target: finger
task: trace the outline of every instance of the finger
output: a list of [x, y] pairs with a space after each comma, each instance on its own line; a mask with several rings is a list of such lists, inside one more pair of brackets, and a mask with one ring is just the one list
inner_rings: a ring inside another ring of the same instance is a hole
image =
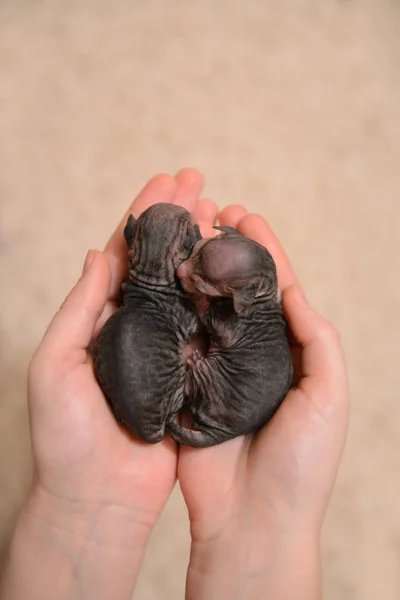
[[190, 213], [194, 210], [200, 193], [204, 184], [204, 177], [198, 170], [191, 168], [184, 168], [177, 173], [175, 177], [177, 188], [173, 202], [173, 203], [186, 208]]
[[221, 226], [228, 226], [236, 228], [240, 220], [247, 214], [247, 210], [243, 206], [239, 205], [230, 205], [222, 210], [218, 215], [218, 219]]
[[95, 328], [93, 332], [93, 340], [95, 340], [106, 322], [119, 307], [119, 302], [107, 299], [104, 307], [96, 323]]
[[289, 287], [284, 291], [282, 296], [284, 313], [291, 332], [297, 342], [302, 348], [302, 377], [318, 379], [324, 384], [333, 383], [335, 387], [346, 381], [346, 371], [342, 349], [338, 332], [334, 326], [314, 311], [308, 304], [301, 289], [294, 285]]
[[208, 238], [215, 237], [219, 232], [213, 228], [213, 224], [212, 226], [209, 221], [207, 221], [197, 220], [200, 230], [201, 234], [203, 238]]
[[296, 284], [301, 287], [299, 282], [292, 268], [289, 260], [282, 246], [267, 222], [260, 215], [248, 214], [241, 218], [236, 228], [245, 236], [256, 241], [266, 247], [271, 254], [276, 264], [278, 276], [279, 289], [283, 290], [290, 285]]
[[192, 212], [193, 215], [197, 221], [201, 221], [205, 223], [209, 223], [212, 227], [215, 224], [218, 213], [218, 208], [217, 204], [213, 201], [209, 199], [199, 199], [195, 207]]
[[209, 199], [200, 199], [192, 212], [193, 215], [196, 219], [199, 225], [202, 237], [207, 238], [214, 237], [218, 233], [213, 227], [216, 221], [217, 216], [218, 212], [218, 208], [217, 204], [213, 201]]
[[[86, 259], [82, 276], [67, 297], [46, 331], [41, 347], [49, 352], [55, 360], [66, 360], [72, 356], [76, 350], [85, 350], [90, 343], [97, 321], [103, 310], [108, 295], [110, 282], [110, 269], [107, 259], [101, 251], [91, 251]], [[86, 361], [86, 351], [80, 355], [82, 363]]]
[[164, 174], [160, 174], [152, 178], [141, 191], [128, 209], [106, 245], [104, 252], [110, 262], [111, 272], [110, 299], [114, 299], [118, 296], [121, 283], [125, 275], [127, 268], [127, 251], [126, 244], [123, 234], [123, 230], [126, 224], [129, 214], [133, 214], [136, 218], [145, 210], [155, 203], [173, 203], [178, 185], [174, 177]]

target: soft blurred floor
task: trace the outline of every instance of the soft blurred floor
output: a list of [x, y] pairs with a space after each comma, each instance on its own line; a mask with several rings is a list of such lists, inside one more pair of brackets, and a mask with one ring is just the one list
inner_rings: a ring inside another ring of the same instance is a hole
[[[266, 216], [281, 238], [316, 307], [339, 327], [346, 348], [353, 398], [352, 419], [348, 443], [324, 533], [325, 600], [397, 600], [400, 596], [400, 428], [398, 344], [400, 221], [400, 2], [393, 0], [305, 0], [214, 2], [99, 0], [0, 0], [0, 249], [1, 287], [0, 521], [3, 540], [29, 480], [30, 464], [25, 402], [25, 366], [47, 323], [78, 275], [88, 247], [101, 247], [133, 196], [153, 173], [196, 165], [207, 177], [206, 193], [222, 205], [236, 201]], [[184, 505], [177, 489], [153, 535], [135, 597], [139, 600], [182, 599], [189, 540]]]

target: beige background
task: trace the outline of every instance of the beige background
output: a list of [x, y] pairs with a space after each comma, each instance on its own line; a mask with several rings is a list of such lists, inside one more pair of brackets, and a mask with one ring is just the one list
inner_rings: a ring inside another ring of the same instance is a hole
[[[353, 397], [352, 419], [346, 451], [325, 528], [323, 546], [326, 600], [398, 600], [400, 593], [400, 428], [398, 338], [400, 217], [400, 2], [393, 0], [246, 0], [204, 0], [200, 2], [156, 0], [0, 0], [0, 182], [1, 216], [0, 241], [1, 293], [0, 515], [3, 540], [29, 480], [29, 446], [25, 401], [25, 374], [28, 361], [48, 321], [79, 274], [88, 247], [101, 247], [133, 196], [153, 173], [197, 166], [207, 177], [206, 193], [222, 205], [236, 201], [266, 216], [281, 238], [316, 307], [340, 328], [347, 356]], [[135, 596], [136, 600], [182, 599], [189, 544], [185, 508], [176, 489], [151, 541]]]

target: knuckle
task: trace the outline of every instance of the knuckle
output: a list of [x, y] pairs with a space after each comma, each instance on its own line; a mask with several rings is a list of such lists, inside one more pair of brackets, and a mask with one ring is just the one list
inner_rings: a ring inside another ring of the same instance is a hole
[[38, 351], [36, 351], [31, 358], [31, 359], [28, 366], [27, 374], [28, 382], [32, 382], [36, 377], [38, 373], [40, 375], [41, 367], [40, 355]]
[[52, 355], [47, 350], [43, 344], [39, 347], [32, 357], [28, 366], [27, 375], [28, 388], [32, 390], [37, 390], [52, 389], [55, 385], [59, 376], [59, 368], [57, 368], [57, 363]]
[[319, 338], [323, 341], [330, 343], [335, 343], [340, 344], [340, 334], [337, 328], [330, 322], [324, 319], [321, 320], [318, 331]]
[[40, 352], [36, 352], [33, 356], [28, 366], [27, 375], [27, 382], [29, 391], [33, 392], [43, 387], [43, 381], [48, 378], [44, 362], [40, 356]]

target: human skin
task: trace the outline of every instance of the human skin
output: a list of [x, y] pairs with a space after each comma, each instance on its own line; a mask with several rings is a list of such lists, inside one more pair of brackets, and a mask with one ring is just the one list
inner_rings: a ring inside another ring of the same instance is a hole
[[198, 171], [185, 169], [174, 178], [164, 175], [153, 178], [129, 208], [104, 251], [89, 254], [85, 272], [53, 320], [32, 361], [29, 372], [29, 406], [35, 473], [32, 489], [16, 525], [0, 581], [0, 600], [130, 599], [150, 531], [157, 520], [176, 481], [177, 468], [191, 523], [192, 543], [187, 582], [187, 599], [283, 599], [320, 597], [319, 532], [333, 485], [345, 437], [348, 408], [347, 382], [337, 332], [301, 300], [296, 279], [281, 248], [265, 221], [233, 206], [220, 213], [220, 221], [267, 245], [277, 264], [287, 319], [294, 335], [293, 352], [302, 372], [298, 389], [291, 391], [271, 423], [257, 436], [232, 440], [216, 447], [204, 449], [179, 448], [168, 437], [156, 445], [147, 445], [128, 435], [116, 422], [97, 384], [85, 349], [115, 309], [119, 288], [127, 268], [126, 246], [122, 233], [129, 212], [136, 217], [153, 202], [176, 202], [191, 211], [199, 222], [204, 238], [212, 235], [211, 225], [217, 216], [214, 202], [197, 200], [203, 181]]
[[127, 252], [122, 233], [128, 215], [132, 212], [135, 217], [155, 202], [172, 202], [186, 206], [201, 221], [204, 216], [217, 213], [210, 201], [197, 202], [203, 183], [202, 175], [193, 169], [184, 169], [175, 176], [158, 175], [148, 183], [124, 216], [103, 252], [93, 251], [88, 255], [83, 275], [65, 301], [51, 323], [30, 364], [28, 382], [28, 400], [35, 473], [32, 489], [19, 517], [3, 569], [0, 587], [0, 600], [25, 600], [116, 599], [121, 600], [130, 599], [149, 535], [163, 508], [176, 481], [177, 446], [167, 437], [157, 445], [148, 445], [131, 436], [117, 423], [95, 379], [91, 361], [86, 349], [107, 318], [115, 311], [119, 288], [127, 268]]
[[201, 237], [199, 227], [188, 210], [174, 204], [156, 203], [141, 214], [137, 221], [131, 214], [124, 232], [129, 250], [129, 274], [121, 287], [120, 308], [108, 319], [93, 345], [93, 362], [97, 379], [119, 422], [124, 424], [132, 433], [147, 443], [157, 443], [164, 438], [166, 423], [176, 418], [184, 403], [184, 392], [186, 372], [184, 358], [186, 352], [190, 352], [191, 340], [201, 335], [203, 327], [194, 310], [194, 304], [181, 288], [176, 276], [176, 269], [190, 254], [194, 245]]
[[337, 330], [309, 306], [298, 280], [281, 245], [264, 219], [257, 215], [248, 215], [243, 207], [231, 206], [222, 211], [219, 216], [221, 224], [233, 227], [267, 247], [276, 262], [285, 316], [289, 326], [291, 347], [297, 380], [297, 386], [290, 391], [273, 419], [256, 435], [238, 438], [210, 448], [196, 449], [182, 446], [179, 451], [178, 476], [189, 514], [192, 540], [190, 560], [187, 577], [187, 600], [200, 600], [212, 598], [235, 600], [316, 600], [321, 598], [321, 571], [319, 549], [321, 527], [332, 491], [345, 441], [349, 408], [349, 395], [345, 363]]

